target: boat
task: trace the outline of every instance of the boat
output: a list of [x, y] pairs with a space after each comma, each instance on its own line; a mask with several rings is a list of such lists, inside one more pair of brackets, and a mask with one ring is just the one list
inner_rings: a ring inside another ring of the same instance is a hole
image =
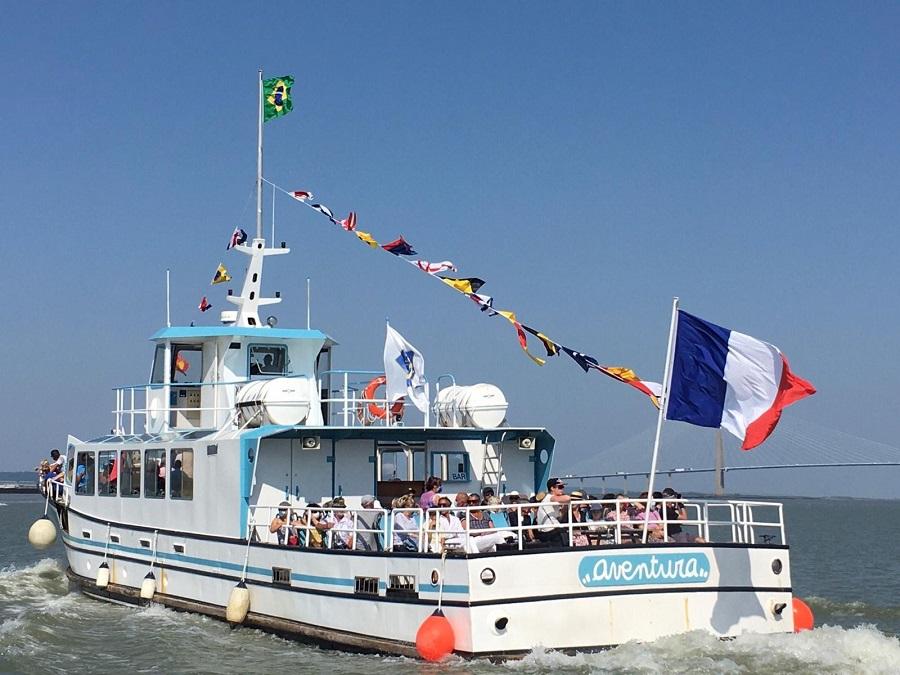
[[[436, 381], [426, 412], [379, 395], [382, 370], [335, 368], [336, 340], [315, 328], [282, 328], [258, 312], [283, 298], [263, 296], [264, 260], [290, 253], [288, 246], [265, 240], [258, 217], [256, 237], [234, 246], [248, 261], [240, 293], [227, 298], [236, 308], [221, 313], [219, 326], [165, 326], [151, 336], [154, 366], [147, 384], [116, 388], [113, 431], [85, 440], [69, 437], [66, 476], [59, 494], [47, 495], [62, 533], [70, 580], [91, 598], [135, 605], [154, 603], [341, 649], [432, 658], [446, 656], [506, 658], [527, 654], [537, 646], [564, 651], [591, 650], [698, 630], [726, 638], [749, 633], [785, 633], [794, 631], [790, 559], [781, 503], [743, 500], [682, 500], [688, 517], [679, 523], [692, 536], [680, 543], [652, 537], [648, 523], [627, 515], [623, 502], [581, 494], [552, 512], [540, 493], [561, 482], [554, 478], [555, 439], [543, 425], [509, 426], [507, 393], [488, 383], [458, 384], [451, 376]], [[430, 476], [440, 479], [452, 506], [423, 510], [406, 495], [421, 495]], [[496, 535], [487, 547], [476, 542], [486, 508]], [[489, 491], [499, 498], [482, 507], [465, 496]], [[664, 509], [660, 528], [671, 526]]]
[[9, 481], [0, 483], [0, 493], [28, 494], [37, 493], [39, 492], [39, 487], [35, 481], [28, 482], [22, 481]]

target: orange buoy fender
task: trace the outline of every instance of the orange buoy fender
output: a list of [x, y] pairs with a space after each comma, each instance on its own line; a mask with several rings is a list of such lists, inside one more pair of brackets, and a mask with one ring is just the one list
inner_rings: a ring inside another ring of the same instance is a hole
[[[376, 399], [375, 393], [378, 388], [386, 384], [386, 376], [380, 375], [371, 380], [364, 389], [363, 398], [367, 400]], [[370, 402], [367, 407], [369, 415], [374, 419], [383, 419], [386, 414], [386, 408], [377, 404]], [[391, 411], [392, 417], [398, 420], [402, 417], [403, 411], [403, 404], [402, 400], [397, 400], [391, 407]], [[364, 412], [360, 409], [359, 416], [363, 422]]]
[[796, 597], [792, 597], [792, 604], [794, 623], [794, 632], [798, 633], [805, 630], [812, 630], [814, 626], [814, 618], [812, 610], [804, 601]]
[[436, 609], [420, 626], [416, 635], [416, 648], [419, 655], [425, 660], [434, 662], [442, 659], [453, 652], [455, 642], [455, 638], [451, 624], [440, 609]]

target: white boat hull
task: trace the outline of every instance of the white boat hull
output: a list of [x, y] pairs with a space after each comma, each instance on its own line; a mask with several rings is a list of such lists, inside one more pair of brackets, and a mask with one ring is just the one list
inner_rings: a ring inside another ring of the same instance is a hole
[[[790, 572], [787, 546], [693, 545], [602, 546], [542, 552], [508, 552], [441, 558], [436, 555], [314, 550], [251, 544], [246, 579], [252, 600], [246, 624], [301, 638], [341, 647], [410, 655], [415, 653], [415, 635], [421, 623], [437, 607], [440, 575], [444, 577], [443, 609], [454, 629], [456, 653], [471, 656], [523, 655], [538, 645], [567, 651], [609, 647], [632, 640], [648, 641], [669, 635], [700, 629], [721, 637], [792, 631]], [[247, 545], [240, 541], [110, 525], [119, 542], [106, 544], [106, 524], [69, 510], [69, 533], [64, 536], [71, 576], [90, 596], [139, 603], [139, 588], [150, 567], [154, 539], [158, 550], [153, 567], [158, 582], [154, 602], [222, 618], [231, 590], [241, 577]], [[388, 591], [390, 575], [410, 575], [416, 582], [413, 596]], [[359, 593], [354, 579], [363, 576], [378, 578], [378, 596]], [[110, 568], [110, 585], [104, 590], [93, 583], [105, 554]], [[290, 585], [273, 583], [273, 567], [290, 569]], [[496, 580], [488, 585], [481, 580], [484, 569], [491, 569]], [[779, 574], [772, 567], [776, 558], [781, 564]]]

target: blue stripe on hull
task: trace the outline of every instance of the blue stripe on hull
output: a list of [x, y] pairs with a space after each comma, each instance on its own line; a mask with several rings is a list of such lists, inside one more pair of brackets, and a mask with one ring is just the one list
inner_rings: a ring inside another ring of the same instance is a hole
[[[157, 551], [156, 555], [157, 559], [170, 560], [174, 562], [188, 563], [203, 567], [221, 570], [227, 570], [240, 573], [244, 567], [240, 564], [180, 554]], [[300, 582], [353, 588], [355, 584], [354, 578], [330, 577], [292, 572], [291, 579]], [[95, 540], [76, 537], [70, 534], [63, 533], [63, 539], [74, 544], [103, 549], [107, 545]], [[131, 547], [120, 544], [109, 543], [109, 549], [131, 554], [135, 554], [149, 557], [150, 553], [147, 549]], [[443, 589], [445, 593], [469, 594], [469, 586], [445, 584]], [[247, 573], [270, 578], [272, 574], [271, 568], [248, 566]], [[430, 592], [420, 587], [420, 592]], [[382, 583], [379, 587], [385, 589], [386, 585]]]

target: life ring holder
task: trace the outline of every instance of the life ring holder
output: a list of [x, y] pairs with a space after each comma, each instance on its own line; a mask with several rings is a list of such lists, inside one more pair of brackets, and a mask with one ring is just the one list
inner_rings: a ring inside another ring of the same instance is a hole
[[[386, 415], [386, 407], [370, 401], [376, 398], [375, 394], [378, 389], [386, 384], [386, 379], [385, 375], [379, 375], [372, 379], [366, 386], [363, 392], [363, 398], [370, 402], [365, 405], [360, 405], [357, 410], [357, 415], [360, 421], [364, 424], [370, 424], [376, 420], [384, 419]], [[390, 410], [392, 419], [398, 421], [402, 419], [404, 407], [402, 397], [391, 405]]]

